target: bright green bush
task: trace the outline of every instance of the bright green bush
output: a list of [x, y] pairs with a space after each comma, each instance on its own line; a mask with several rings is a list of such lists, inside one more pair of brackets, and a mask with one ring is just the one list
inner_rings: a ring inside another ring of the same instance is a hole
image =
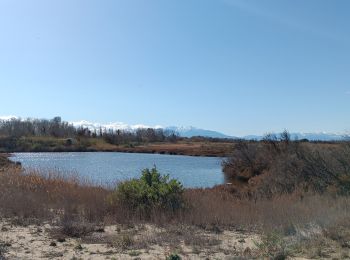
[[167, 257], [166, 256], [166, 260], [181, 260], [181, 258], [178, 254], [174, 253], [172, 254]]
[[175, 211], [183, 207], [183, 199], [182, 195], [184, 190], [182, 184], [178, 181], [174, 179], [170, 179], [168, 175], [161, 175], [156, 168], [148, 169], [143, 170], [140, 179], [134, 179], [120, 183], [116, 188], [111, 197], [110, 203], [122, 205], [126, 208], [133, 211], [145, 214], [149, 213], [153, 210]]

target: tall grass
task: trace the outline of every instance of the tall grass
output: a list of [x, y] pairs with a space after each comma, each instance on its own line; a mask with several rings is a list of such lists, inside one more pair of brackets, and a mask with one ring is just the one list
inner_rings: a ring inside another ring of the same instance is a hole
[[61, 214], [68, 214], [85, 218], [92, 221], [102, 219], [106, 211], [106, 206], [104, 201], [108, 191], [101, 187], [96, 187], [86, 182], [85, 183], [73, 176], [66, 176], [51, 172], [43, 174], [35, 171], [29, 172], [24, 172], [20, 169], [16, 168], [9, 168], [0, 172], [0, 212], [2, 216], [9, 217], [14, 216], [18, 217], [31, 218], [52, 219]]
[[282, 231], [305, 227], [313, 224], [325, 227], [341, 222], [350, 223], [350, 198], [342, 196], [320, 195], [305, 194], [301, 197], [299, 193], [288, 194], [256, 200], [245, 198], [239, 198], [228, 189], [221, 187], [209, 189], [185, 189], [183, 195], [184, 207], [176, 211], [163, 211], [159, 208], [152, 211], [148, 211], [146, 215], [122, 204], [109, 205], [108, 200], [114, 191], [106, 188], [94, 186], [90, 183], [81, 181], [74, 177], [68, 177], [51, 173], [42, 174], [38, 172], [24, 173], [17, 168], [13, 168], [0, 172], [0, 216], [11, 218], [35, 219], [41, 221], [54, 221], [59, 224], [66, 223], [70, 227], [74, 226], [74, 222], [79, 223], [83, 222], [108, 224], [117, 223], [154, 223], [162, 225], [167, 224], [185, 224], [194, 225], [208, 229], [220, 230], [222, 228], [232, 228], [259, 231], [277, 229]]
[[300, 197], [297, 193], [278, 196], [271, 198], [263, 198], [256, 201], [248, 199], [240, 199], [226, 191], [222, 191], [218, 189], [212, 189], [198, 190], [194, 189], [185, 191], [185, 196], [186, 200], [190, 206], [190, 210], [184, 213], [182, 221], [186, 223], [208, 227], [219, 226], [217, 227], [234, 228], [259, 231], [268, 230], [276, 230], [283, 231], [291, 227], [298, 227], [303, 228], [311, 224], [317, 225], [325, 227], [345, 219], [350, 220], [350, 197], [335, 197], [328, 195], [311, 194]]

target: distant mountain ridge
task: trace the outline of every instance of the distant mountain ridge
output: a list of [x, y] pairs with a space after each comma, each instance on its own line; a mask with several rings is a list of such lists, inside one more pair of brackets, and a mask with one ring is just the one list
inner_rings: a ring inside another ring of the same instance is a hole
[[[158, 125], [153, 126], [141, 124], [130, 125], [122, 122], [115, 122], [104, 124], [93, 122], [91, 122], [84, 120], [79, 121], [69, 122], [76, 127], [80, 127], [87, 128], [93, 131], [96, 130], [98, 131], [100, 128], [104, 129], [123, 130], [130, 131], [134, 131], [140, 128], [149, 128], [169, 130], [177, 132], [181, 137], [187, 137], [200, 136], [214, 138], [229, 138], [236, 139], [255, 140], [259, 140], [263, 139], [263, 135], [248, 135], [240, 137], [231, 136], [217, 131], [210, 130], [198, 128], [191, 126], [185, 127], [181, 127], [173, 126], [165, 127]], [[319, 140], [320, 141], [338, 141], [343, 140], [345, 136], [349, 136], [349, 134], [318, 132], [320, 133], [290, 133], [291, 139], [296, 140], [307, 139], [311, 141]], [[6, 120], [17, 119], [20, 117], [12, 116], [0, 116], [0, 120]]]
[[[184, 127], [180, 127], [174, 126], [164, 127], [160, 125], [153, 126], [143, 125], [144, 124], [129, 125], [121, 122], [104, 124], [93, 123], [86, 121], [81, 121], [77, 122], [72, 122], [74, 126], [78, 127], [80, 126], [88, 128], [91, 130], [100, 128], [111, 129], [118, 130], [116, 129], [132, 131], [141, 128], [151, 128], [169, 130], [177, 132], [181, 137], [189, 137], [200, 136], [214, 138], [229, 138], [234, 139], [257, 140], [262, 140], [264, 136], [262, 135], [248, 135], [240, 137], [232, 136], [216, 131], [198, 128], [192, 126]], [[291, 139], [296, 140], [307, 139], [311, 141], [339, 141], [344, 139], [345, 134], [333, 133], [320, 132], [318, 133], [290, 133]]]
[[195, 136], [201, 136], [215, 138], [237, 138], [222, 133], [217, 131], [202, 129], [190, 126], [188, 127], [179, 127], [172, 126], [164, 128], [167, 130], [171, 130], [177, 132], [180, 136], [189, 138]]
[[[346, 134], [327, 133], [321, 132], [319, 133], [290, 133], [291, 139], [294, 140], [299, 140], [306, 139], [312, 141], [339, 141], [343, 140], [346, 136]], [[262, 140], [264, 136], [260, 135], [248, 135], [243, 137], [242, 138], [242, 139], [251, 140]]]
[[132, 131], [136, 130], [140, 128], [149, 128], [169, 130], [174, 131], [182, 137], [186, 137], [201, 136], [215, 138], [235, 138], [233, 137], [216, 131], [197, 128], [192, 126], [186, 127], [178, 127], [174, 126], [166, 127], [159, 125], [152, 126], [140, 124], [130, 125], [120, 122], [111, 123], [105, 124], [93, 123], [88, 121], [82, 120], [83, 121], [70, 122], [76, 127], [82, 127], [87, 128], [91, 130], [97, 130], [101, 128], [104, 129], [123, 130]]
[[104, 129], [123, 130], [131, 131], [142, 128], [150, 128], [159, 129], [163, 128], [163, 127], [159, 125], [151, 126], [140, 124], [131, 125], [121, 122], [114, 122], [105, 124], [95, 123], [84, 120], [80, 121], [70, 122], [68, 122], [74, 125], [76, 127], [80, 127], [87, 128], [91, 130], [97, 130], [101, 128]]

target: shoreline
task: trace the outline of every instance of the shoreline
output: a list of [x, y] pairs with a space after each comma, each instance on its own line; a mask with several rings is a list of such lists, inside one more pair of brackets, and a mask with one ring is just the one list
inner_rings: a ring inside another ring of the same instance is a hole
[[120, 150], [63, 150], [44, 150], [40, 151], [34, 150], [36, 151], [20, 151], [8, 152], [4, 153], [0, 152], [0, 156], [3, 155], [7, 158], [13, 157], [14, 154], [19, 153], [125, 153], [146, 154], [150, 154], [165, 155], [180, 156], [199, 157], [220, 158], [226, 158], [227, 156], [214, 155], [206, 154], [208, 155], [194, 154], [178, 153], [174, 152], [154, 151], [142, 151]]
[[15, 139], [4, 139], [0, 147], [0, 153], [33, 152], [33, 153], [40, 152], [114, 152], [133, 153], [156, 154], [181, 155], [190, 156], [217, 157], [228, 157], [236, 147], [236, 143], [231, 141], [193, 140], [186, 139], [173, 142], [168, 141], [146, 142], [134, 142], [114, 144], [108, 142], [102, 138], [90, 138], [86, 137], [76, 138], [35, 137], [23, 137]]
[[12, 158], [12, 154], [8, 153], [0, 153], [0, 171], [12, 166], [16, 166], [21, 165], [17, 162], [15, 162], [9, 159], [11, 156]]
[[107, 152], [130, 153], [153, 154], [176, 155], [199, 157], [228, 157], [234, 149], [234, 144], [230, 143], [212, 143], [192, 142], [187, 143], [157, 143], [136, 145], [132, 147], [118, 146], [114, 145], [96, 144], [93, 143], [85, 146], [66, 146], [54, 145], [50, 147], [18, 147], [11, 149], [3, 149], [0, 153], [8, 157], [13, 153], [31, 153], [54, 152], [58, 153], [65, 152]]

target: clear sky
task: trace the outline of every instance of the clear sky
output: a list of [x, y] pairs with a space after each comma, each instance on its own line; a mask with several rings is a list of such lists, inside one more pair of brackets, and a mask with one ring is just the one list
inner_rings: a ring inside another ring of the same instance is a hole
[[233, 135], [260, 134], [288, 129], [292, 132], [342, 132], [350, 128], [350, 0], [154, 0], [0, 0], [0, 115], [14, 115], [24, 117], [51, 118], [59, 114], [64, 120], [75, 121], [83, 119], [102, 123], [120, 121], [132, 124], [192, 126], [220, 131]]

